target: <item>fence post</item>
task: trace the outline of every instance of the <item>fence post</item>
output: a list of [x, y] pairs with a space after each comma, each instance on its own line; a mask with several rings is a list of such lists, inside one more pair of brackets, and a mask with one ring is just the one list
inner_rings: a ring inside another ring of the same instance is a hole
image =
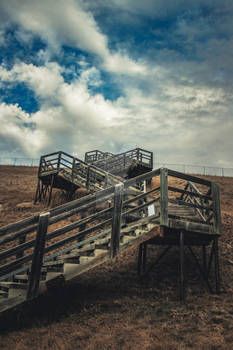
[[41, 274], [41, 270], [43, 262], [43, 257], [45, 244], [48, 225], [49, 222], [50, 212], [48, 212], [40, 214], [39, 219], [37, 232], [34, 250], [31, 269], [30, 273], [28, 290], [27, 293], [27, 299], [29, 300], [34, 298], [37, 297], [39, 290], [40, 278]]
[[111, 258], [113, 258], [118, 254], [120, 241], [121, 220], [122, 204], [123, 198], [124, 184], [118, 184], [115, 186], [114, 199], [114, 206], [113, 211], [112, 226], [111, 243], [110, 254]]
[[168, 226], [168, 170], [164, 168], [163, 167], [160, 171], [160, 225], [163, 226]]

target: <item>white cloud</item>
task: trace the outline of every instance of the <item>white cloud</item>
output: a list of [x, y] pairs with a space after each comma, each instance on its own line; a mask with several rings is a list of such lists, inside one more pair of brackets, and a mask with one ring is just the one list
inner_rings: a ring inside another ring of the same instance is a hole
[[82, 1], [68, 0], [65, 1], [61, 0], [43, 0], [39, 1], [33, 0], [22, 0], [19, 2], [16, 0], [9, 0], [1, 4], [2, 9], [9, 17], [12, 21], [20, 25], [20, 30], [18, 33], [20, 39], [25, 41], [29, 40], [31, 33], [35, 35], [39, 35], [49, 46], [53, 50], [59, 51], [61, 46], [65, 45], [80, 49], [95, 55], [101, 59], [101, 64], [103, 68], [111, 72], [123, 74], [137, 74], [143, 72], [144, 68], [140, 63], [135, 62], [126, 55], [122, 55], [119, 53], [111, 53], [108, 47], [108, 41], [106, 36], [102, 34], [91, 12], [85, 11]]
[[[233, 105], [230, 101], [232, 95], [227, 96], [223, 89], [214, 87], [185, 86], [167, 78], [170, 73], [162, 68], [151, 69], [151, 75], [146, 76], [146, 82], [150, 81], [150, 92], [146, 93], [134, 84], [136, 80], [128, 81], [124, 89], [124, 95], [115, 101], [107, 101], [101, 94], [91, 95], [89, 88], [89, 81], [94, 75], [94, 83], [100, 84], [98, 70], [94, 67], [84, 67], [80, 78], [69, 83], [64, 82], [61, 74], [63, 70], [55, 62], [43, 67], [37, 67], [30, 64], [17, 64], [9, 71], [1, 67], [0, 76], [3, 80], [14, 82], [18, 81], [27, 83], [37, 96], [42, 99], [41, 108], [38, 112], [29, 115], [16, 106], [2, 104], [0, 111], [2, 130], [14, 144], [15, 149], [21, 149], [22, 153], [32, 156], [38, 156], [43, 153], [61, 149], [81, 155], [86, 151], [95, 148], [113, 151], [122, 150], [126, 144], [138, 145], [154, 151], [156, 160], [158, 156], [166, 162], [171, 162], [212, 164], [223, 163], [230, 166], [231, 159], [232, 139], [231, 135], [233, 127], [231, 121], [231, 112]], [[27, 127], [28, 123], [33, 123], [33, 128]]]
[[[40, 36], [49, 45], [44, 49], [39, 51], [38, 56], [41, 66], [17, 62], [9, 71], [3, 64], [0, 68], [0, 84], [23, 82], [33, 91], [40, 104], [40, 110], [35, 113], [27, 114], [17, 105], [0, 104], [1, 136], [0, 147], [5, 152], [8, 148], [29, 156], [35, 156], [60, 149], [80, 155], [89, 150], [98, 148], [115, 152], [124, 149], [124, 145], [136, 145], [154, 151], [155, 159], [159, 158], [165, 162], [171, 162], [213, 164], [224, 164], [232, 167], [233, 127], [232, 118], [233, 102], [232, 75], [233, 71], [232, 56], [232, 37], [216, 37], [216, 29], [204, 20], [192, 21], [177, 17], [177, 23], [172, 32], [166, 33], [164, 40], [181, 45], [188, 53], [188, 57], [178, 50], [167, 47], [164, 49], [148, 48], [148, 52], [142, 52], [139, 61], [131, 59], [126, 51], [111, 52], [109, 48], [109, 39], [101, 31], [89, 10], [92, 3], [70, 0], [65, 1], [57, 0], [55, 7], [53, 0], [36, 2], [27, 0], [8, 0], [0, 5], [11, 20], [18, 24], [17, 38], [28, 45], [31, 40], [31, 34]], [[164, 5], [164, 1], [148, 1], [145, 7], [143, 2], [119, 1], [112, 0], [116, 5], [139, 16], [153, 14], [155, 18], [178, 12], [187, 1], [174, 1]], [[96, 68], [82, 58], [76, 62], [81, 67], [78, 73], [51, 61], [51, 49], [59, 51], [62, 45], [67, 45], [95, 55], [100, 61], [96, 60]], [[112, 73], [111, 78], [118, 87], [121, 95], [116, 101], [109, 101], [99, 93], [93, 94], [92, 89], [103, 85], [100, 68]], [[65, 82], [62, 74], [70, 72], [74, 75], [70, 83]], [[226, 33], [230, 33], [230, 25], [227, 21]], [[224, 26], [218, 19], [218, 26], [223, 30]], [[201, 1], [193, 2], [192, 9]]]

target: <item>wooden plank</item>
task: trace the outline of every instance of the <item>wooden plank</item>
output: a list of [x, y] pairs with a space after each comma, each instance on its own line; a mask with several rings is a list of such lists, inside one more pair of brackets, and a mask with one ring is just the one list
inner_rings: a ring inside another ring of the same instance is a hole
[[104, 216], [112, 211], [112, 207], [110, 207], [99, 212], [91, 215], [85, 218], [80, 219], [70, 224], [64, 226], [51, 232], [47, 235], [47, 241], [48, 241], [63, 234], [73, 230], [85, 224], [87, 224], [91, 222], [95, 219], [102, 219]]
[[157, 198], [156, 198], [152, 200], [137, 206], [138, 207], [135, 207], [127, 211], [122, 214], [123, 217], [128, 215], [129, 214], [130, 214], [139, 210], [145, 207], [147, 207], [152, 204], [159, 201], [160, 199], [160, 197], [159, 197]]
[[110, 188], [105, 189], [99, 193], [91, 194], [81, 198], [68, 203], [66, 203], [55, 208], [51, 209], [50, 214], [51, 212], [50, 217], [53, 217], [64, 212], [77, 207], [80, 205], [88, 204], [88, 203], [96, 201], [97, 199], [100, 201], [101, 197], [104, 201], [105, 196], [114, 192], [114, 187], [110, 187]]
[[5, 250], [1, 252], [0, 253], [0, 260], [3, 259], [4, 259], [17, 254], [18, 253], [22, 252], [29, 248], [33, 246], [35, 241], [34, 239], [33, 239], [26, 242], [11, 248]]
[[72, 235], [61, 240], [53, 243], [49, 246], [45, 248], [45, 251], [46, 253], [51, 251], [73, 241], [78, 239], [78, 238], [82, 239], [84, 237], [88, 234], [93, 232], [94, 231], [104, 227], [106, 225], [111, 223], [112, 219], [108, 219], [90, 228], [86, 229], [85, 230]]
[[47, 212], [41, 214], [39, 220], [37, 233], [34, 250], [32, 264], [29, 281], [29, 285], [27, 293], [27, 299], [30, 300], [34, 298], [38, 295], [42, 264], [43, 264], [44, 246], [45, 248], [46, 237], [48, 226], [50, 214], [51, 213]]
[[133, 185], [137, 182], [139, 182], [145, 180], [150, 179], [159, 175], [160, 173], [160, 169], [157, 169], [152, 171], [145, 173], [147, 174], [140, 175], [136, 177], [129, 180], [125, 181], [124, 186], [125, 184], [125, 188], [126, 188]]
[[18, 231], [18, 232], [11, 235], [7, 236], [0, 240], [0, 245], [2, 245], [9, 242], [14, 241], [18, 238], [21, 238], [19, 237], [24, 236], [36, 230], [37, 226], [37, 223], [36, 225], [30, 226], [28, 228]]
[[[131, 203], [140, 199], [142, 199], [146, 197], [152, 193], [156, 192], [160, 190], [160, 187], [156, 187], [158, 188], [152, 188], [154, 189], [150, 190], [149, 191], [138, 195], [133, 198], [125, 200], [124, 202], [123, 200], [123, 206], [125, 206]], [[126, 193], [127, 195], [127, 191], [126, 189]]]
[[113, 258], [118, 254], [120, 241], [121, 218], [122, 208], [124, 186], [123, 184], [119, 184], [115, 186], [114, 199], [114, 205], [112, 221], [112, 225], [111, 242], [110, 254], [111, 258]]
[[163, 226], [168, 226], [168, 170], [164, 168], [162, 168], [160, 172], [160, 225]]
[[169, 228], [181, 230], [182, 229], [186, 231], [192, 232], [196, 232], [206, 234], [214, 235], [215, 233], [214, 227], [211, 225], [204, 224], [200, 223], [191, 222], [183, 220], [178, 220], [170, 218], [169, 219], [169, 225], [168, 223]]
[[1, 281], [8, 277], [8, 274], [12, 275], [12, 271], [19, 271], [17, 270], [21, 271], [19, 272], [27, 270], [28, 266], [24, 266], [24, 267], [21, 266], [27, 262], [31, 261], [33, 255], [32, 254], [28, 254], [18, 259], [5, 264], [0, 266], [0, 281]]
[[37, 223], [39, 219], [39, 214], [32, 216], [14, 223], [10, 224], [7, 225], [0, 228], [0, 236], [2, 236], [12, 232], [17, 231], [20, 229], [33, 224]]
[[211, 186], [211, 181], [210, 181], [200, 178], [189, 175], [176, 171], [168, 169], [168, 175], [174, 177], [175, 177], [189, 181], [196, 183], [203, 184], [201, 185]]

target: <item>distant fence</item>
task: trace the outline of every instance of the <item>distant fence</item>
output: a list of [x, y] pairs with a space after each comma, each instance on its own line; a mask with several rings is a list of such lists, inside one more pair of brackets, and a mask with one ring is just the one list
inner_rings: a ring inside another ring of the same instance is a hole
[[39, 166], [39, 159], [31, 158], [25, 158], [19, 157], [21, 158], [15, 157], [0, 157], [0, 165], [5, 165], [22, 166]]
[[185, 164], [181, 164], [155, 163], [155, 168], [165, 167], [170, 169], [185, 173], [189, 173], [198, 175], [202, 175], [219, 176], [233, 177], [233, 168], [219, 167], [215, 167], [199, 165]]
[[[233, 168], [221, 167], [215, 167], [199, 165], [188, 164], [184, 164], [166, 163], [161, 162], [159, 163], [155, 163], [154, 166], [155, 170], [157, 168], [163, 167], [178, 171], [185, 173], [190, 173], [198, 175], [207, 175], [218, 176], [233, 177]], [[26, 166], [38, 166], [39, 164], [39, 159], [34, 158], [12, 157], [0, 157], [0, 165]]]

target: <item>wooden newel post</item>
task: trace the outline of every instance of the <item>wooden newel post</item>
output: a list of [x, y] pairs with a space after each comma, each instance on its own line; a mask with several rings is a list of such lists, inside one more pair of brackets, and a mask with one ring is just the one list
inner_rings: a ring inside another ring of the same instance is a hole
[[61, 160], [61, 152], [59, 152], [58, 159], [57, 170], [59, 171], [60, 170]]
[[41, 270], [43, 263], [43, 259], [45, 243], [50, 214], [50, 212], [48, 212], [40, 214], [38, 225], [37, 234], [36, 238], [32, 263], [29, 280], [29, 284], [27, 294], [27, 299], [29, 300], [34, 298], [38, 295], [40, 282]]
[[74, 180], [75, 166], [75, 158], [73, 158], [72, 167], [72, 183]]
[[160, 225], [163, 226], [168, 226], [168, 170], [163, 168], [160, 171]]
[[111, 244], [111, 248], [110, 252], [111, 258], [113, 258], [118, 254], [120, 241], [121, 220], [122, 204], [123, 198], [124, 184], [118, 184], [115, 186], [114, 201], [113, 216], [112, 221], [112, 225]]
[[90, 166], [88, 166], [86, 176], [86, 188], [89, 189], [90, 181]]

